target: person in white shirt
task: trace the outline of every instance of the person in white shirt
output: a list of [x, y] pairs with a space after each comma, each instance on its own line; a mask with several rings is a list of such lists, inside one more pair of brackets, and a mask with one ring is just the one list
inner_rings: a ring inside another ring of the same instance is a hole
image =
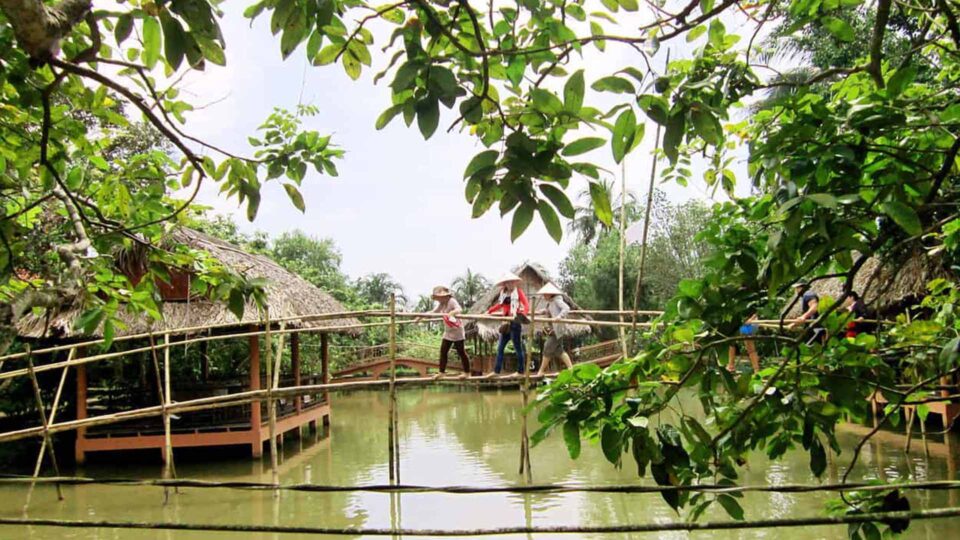
[[462, 312], [462, 308], [454, 297], [449, 289], [443, 286], [436, 286], [432, 292], [432, 298], [439, 303], [431, 312], [443, 314], [444, 334], [441, 342], [439, 372], [434, 378], [444, 377], [448, 360], [449, 351], [451, 347], [455, 349], [461, 361], [462, 367], [461, 378], [469, 377], [470, 373], [469, 359], [465, 350], [465, 333], [462, 320], [458, 317]]
[[[563, 349], [562, 338], [565, 333], [565, 325], [561, 323], [549, 323], [545, 331], [547, 335], [542, 352], [542, 360], [537, 375], [541, 377], [545, 375], [547, 369], [554, 359], [559, 359], [568, 368], [572, 368], [573, 364], [569, 356]], [[544, 298], [545, 309], [538, 313], [546, 316], [550, 319], [565, 319], [569, 313], [570, 308], [564, 300], [562, 291], [552, 283], [548, 283], [536, 293]]]

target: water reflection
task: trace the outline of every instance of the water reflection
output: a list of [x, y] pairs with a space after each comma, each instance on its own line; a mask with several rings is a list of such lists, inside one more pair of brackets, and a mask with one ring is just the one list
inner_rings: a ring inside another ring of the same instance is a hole
[[[259, 523], [340, 527], [477, 528], [523, 525], [595, 525], [671, 521], [679, 519], [656, 494], [494, 494], [472, 495], [414, 494], [398, 497], [369, 493], [285, 493], [277, 499], [272, 493], [218, 489], [185, 489], [164, 507], [162, 489], [97, 486], [66, 487], [66, 500], [58, 504], [52, 486], [37, 488], [30, 511], [32, 517], [212, 523]], [[514, 391], [436, 388], [405, 390], [399, 393], [401, 478], [404, 483], [434, 485], [497, 485], [519, 482], [520, 395]], [[360, 392], [335, 396], [330, 437], [286, 440], [281, 467], [281, 482], [349, 485], [387, 483], [387, 395], [377, 392]], [[916, 440], [909, 454], [904, 453], [902, 436], [883, 432], [865, 450], [850, 479], [925, 480], [956, 478], [956, 440], [929, 437], [926, 456], [923, 444]], [[560, 439], [554, 436], [532, 450], [534, 482], [601, 484], [638, 482], [630, 462], [619, 471], [608, 464], [597, 447], [586, 444], [580, 460], [570, 461]], [[58, 539], [158, 539], [195, 540], [212, 538], [211, 533], [26, 528], [19, 530], [0, 527], [0, 538]], [[830, 495], [750, 493], [742, 501], [749, 519], [817, 515]], [[179, 462], [177, 471], [183, 477], [225, 480], [270, 481], [269, 461], [234, 458], [215, 462]], [[806, 458], [797, 452], [776, 463], [757, 455], [741, 480], [747, 484], [813, 483]], [[760, 530], [665, 535], [595, 535], [590, 538], [767, 538], [812, 539], [844, 537], [843, 526], [766, 531]], [[80, 475], [158, 478], [160, 464], [99, 463], [77, 471]], [[831, 457], [825, 481], [839, 481], [853, 447], [868, 428], [849, 426], [838, 436], [845, 454]], [[906, 538], [951, 537], [960, 520], [914, 522]], [[955, 491], [910, 494], [915, 507], [958, 505]], [[0, 513], [18, 516], [26, 488], [0, 488]], [[215, 538], [274, 539], [306, 538], [293, 535], [220, 535]], [[513, 538], [570, 538], [558, 535], [518, 535]], [[705, 519], [727, 519], [722, 510], [709, 512]]]

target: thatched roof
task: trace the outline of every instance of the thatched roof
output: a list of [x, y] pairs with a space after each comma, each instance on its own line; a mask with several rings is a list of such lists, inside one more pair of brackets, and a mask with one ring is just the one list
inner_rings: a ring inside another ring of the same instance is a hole
[[[522, 279], [521, 288], [530, 300], [531, 308], [536, 312], [545, 309], [542, 296], [532, 296], [547, 283], [553, 281], [543, 266], [533, 262], [525, 262], [512, 271]], [[482, 340], [489, 341], [499, 340], [498, 322], [471, 321], [465, 326], [468, 333], [477, 332]], [[480, 297], [467, 312], [471, 314], [484, 314], [496, 300], [499, 294], [499, 288], [495, 283]], [[564, 324], [558, 330], [563, 337], [584, 335], [590, 333], [591, 327], [586, 325]], [[568, 294], [564, 294], [564, 299], [573, 310], [581, 309]], [[589, 316], [582, 315], [569, 315], [570, 319], [592, 320]], [[537, 324], [537, 332], [541, 331], [541, 325]]]
[[[179, 227], [171, 231], [165, 242], [174, 245], [185, 245], [193, 249], [205, 251], [230, 270], [249, 278], [263, 278], [267, 280], [265, 291], [271, 319], [281, 319], [309, 315], [347, 311], [344, 307], [330, 295], [297, 275], [285, 269], [266, 256], [248, 253], [229, 243], [192, 229]], [[236, 326], [255, 325], [261, 322], [257, 307], [251, 302], [246, 306], [242, 320], [238, 320], [224, 303], [195, 298], [188, 301], [167, 301], [162, 304], [163, 321], [158, 324], [146, 316], [120, 312], [120, 318], [126, 327], [117, 331], [118, 336], [204, 326], [223, 325]], [[49, 335], [62, 338], [79, 337], [73, 323], [86, 308], [81, 305], [71, 304], [65, 306], [50, 319]], [[29, 315], [17, 322], [20, 335], [24, 337], [41, 337], [46, 318]], [[288, 322], [286, 326], [297, 328], [318, 328], [359, 324], [354, 317], [320, 321]]]
[[[881, 316], [891, 315], [901, 312], [908, 307], [917, 304], [927, 293], [927, 282], [937, 278], [950, 277], [939, 257], [932, 257], [922, 250], [918, 250], [910, 254], [897, 257], [895, 261], [891, 258], [870, 257], [855, 276], [853, 290], [859, 294], [870, 310]], [[835, 300], [842, 296], [845, 280], [838, 278], [813, 281], [809, 288], [822, 297], [828, 297]], [[794, 316], [799, 314], [799, 307], [794, 305], [789, 315]]]

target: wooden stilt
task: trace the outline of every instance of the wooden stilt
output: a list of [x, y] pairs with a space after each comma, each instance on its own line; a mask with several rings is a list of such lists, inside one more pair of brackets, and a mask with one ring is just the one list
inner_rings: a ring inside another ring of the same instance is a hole
[[[43, 440], [46, 444], [46, 449], [55, 473], [58, 477], [61, 476], [57, 459], [50, 435], [48, 431], [49, 424], [44, 407], [38, 380], [34, 371], [32, 356], [28, 345], [27, 350], [28, 354], [27, 359], [29, 374], [33, 388], [36, 404], [43, 428]], [[61, 484], [57, 483], [56, 486], [58, 500], [64, 500]]]
[[[51, 409], [50, 415], [48, 419], [47, 425], [54, 423], [55, 421], [61, 395], [66, 382], [69, 368], [64, 368], [62, 372], [61, 376]], [[42, 439], [41, 444], [36, 461], [32, 477], [35, 479], [38, 478], [42, 467], [43, 458], [48, 444], [48, 437]], [[32, 493], [36, 483], [31, 483], [28, 489], [24, 506], [24, 512], [26, 512], [32, 497]], [[76, 349], [71, 349], [68, 355], [68, 360], [72, 358], [75, 353]]]
[[397, 448], [396, 441], [396, 421], [395, 410], [396, 406], [395, 391], [396, 363], [396, 321], [395, 312], [396, 302], [395, 295], [391, 293], [390, 305], [389, 348], [390, 369], [389, 390], [388, 452], [389, 470], [389, 480], [391, 484], [397, 483], [397, 468], [395, 465]]
[[524, 475], [526, 482], [531, 483], [532, 477], [527, 419], [527, 409], [529, 401], [529, 382], [530, 360], [532, 360], [535, 337], [535, 313], [531, 310], [530, 317], [530, 329], [528, 341], [527, 353], [525, 360], [522, 390], [521, 444], [519, 474]]

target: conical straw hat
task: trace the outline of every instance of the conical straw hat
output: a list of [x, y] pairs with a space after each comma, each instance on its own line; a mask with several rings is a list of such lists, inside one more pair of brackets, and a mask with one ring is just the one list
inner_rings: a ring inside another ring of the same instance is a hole
[[503, 275], [496, 281], [495, 285], [501, 285], [505, 283], [512, 282], [520, 282], [523, 280], [516, 275], [510, 272]]
[[538, 290], [536, 294], [541, 296], [552, 295], [561, 295], [564, 293], [559, 288], [552, 283], [548, 283]]
[[447, 287], [443, 286], [437, 286], [433, 288], [432, 295], [433, 298], [446, 297], [452, 296], [451, 291]]

